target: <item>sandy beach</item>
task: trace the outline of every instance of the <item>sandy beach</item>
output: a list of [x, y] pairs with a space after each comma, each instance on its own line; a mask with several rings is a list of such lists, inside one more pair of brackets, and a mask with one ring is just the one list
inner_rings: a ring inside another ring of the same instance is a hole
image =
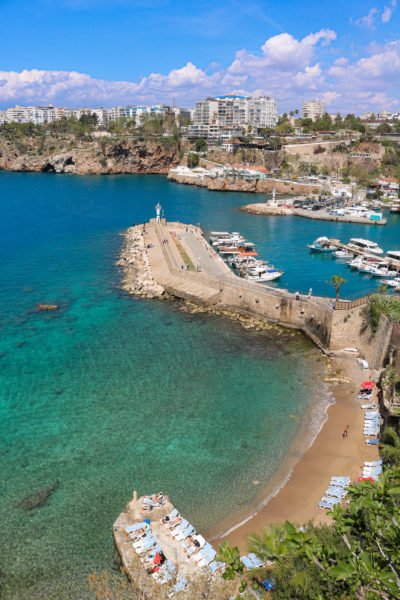
[[[313, 444], [304, 454], [294, 467], [289, 480], [271, 500], [249, 520], [226, 535], [220, 533], [230, 531], [239, 522], [243, 521], [245, 517], [227, 520], [209, 533], [215, 545], [227, 538], [232, 546], [237, 545], [241, 551], [247, 551], [247, 536], [254, 532], [259, 533], [266, 524], [288, 520], [300, 525], [312, 520], [316, 523], [331, 521], [325, 511], [319, 508], [318, 504], [329, 484], [331, 476], [350, 476], [353, 482], [361, 475], [363, 462], [379, 459], [377, 446], [367, 446], [363, 432], [364, 412], [360, 407], [363, 401], [357, 400], [357, 392], [361, 383], [369, 378], [370, 372], [361, 370], [355, 359], [333, 359], [334, 367], [340, 369], [349, 379], [351, 383], [342, 383], [330, 386], [336, 402], [328, 408], [328, 418]], [[347, 424], [350, 428], [348, 438], [341, 437]]]

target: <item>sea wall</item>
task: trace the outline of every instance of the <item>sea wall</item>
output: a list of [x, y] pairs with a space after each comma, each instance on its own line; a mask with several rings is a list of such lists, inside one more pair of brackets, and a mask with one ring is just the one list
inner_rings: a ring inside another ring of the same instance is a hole
[[365, 314], [366, 305], [348, 310], [333, 311], [332, 325], [330, 343], [330, 349], [334, 350], [355, 346], [368, 362], [372, 369], [379, 369], [383, 366], [389, 347], [391, 341], [393, 326], [392, 322], [382, 313], [377, 331], [373, 333], [371, 327]]

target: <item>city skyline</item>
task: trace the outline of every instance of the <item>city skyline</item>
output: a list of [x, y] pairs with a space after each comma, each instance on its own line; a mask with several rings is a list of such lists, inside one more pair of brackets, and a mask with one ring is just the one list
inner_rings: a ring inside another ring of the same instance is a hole
[[[339, 2], [334, 6], [321, 8], [314, 1], [304, 8], [292, 2], [275, 2], [273, 8], [264, 2], [249, 2], [243, 7], [235, 0], [225, 1], [217, 8], [207, 0], [189, 9], [186, 4], [166, 1], [134, 2], [119, 0], [111, 6], [102, 1], [70, 0], [62, 4], [42, 0], [29, 4], [23, 0], [17, 8], [7, 0], [0, 9], [0, 16], [7, 25], [0, 46], [3, 59], [0, 74], [0, 109], [19, 105], [52, 104], [67, 107], [165, 103], [191, 107], [201, 98], [228, 93], [238, 93], [251, 96], [267, 95], [277, 99], [279, 112], [300, 109], [302, 101], [314, 98], [324, 101], [328, 112], [400, 111], [400, 63], [399, 14], [396, 0], [378, 3]], [[21, 22], [21, 10], [26, 18]]]

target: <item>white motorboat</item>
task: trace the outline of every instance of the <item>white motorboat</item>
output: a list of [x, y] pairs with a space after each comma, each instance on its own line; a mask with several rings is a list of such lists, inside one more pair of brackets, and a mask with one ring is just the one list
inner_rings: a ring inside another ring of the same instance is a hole
[[357, 250], [362, 250], [369, 253], [380, 255], [385, 252], [379, 247], [377, 243], [372, 241], [360, 238], [351, 238], [348, 247]]
[[393, 278], [395, 279], [382, 280], [382, 283], [390, 287], [391, 287], [395, 288], [400, 287], [400, 277]]
[[358, 267], [359, 271], [363, 273], [367, 273], [373, 276], [378, 277], [393, 277], [397, 275], [397, 272], [389, 270], [386, 266], [382, 267], [378, 265], [379, 266], [371, 265], [362, 265]]
[[400, 251], [392, 250], [388, 251], [387, 250], [385, 257], [389, 262], [397, 266], [400, 266]]
[[354, 254], [345, 248], [343, 249], [334, 251], [332, 255], [336, 258], [344, 260], [353, 260], [355, 256]]
[[279, 278], [283, 275], [283, 272], [276, 269], [272, 266], [271, 267], [261, 266], [255, 267], [250, 267], [245, 270], [244, 278], [254, 281], [260, 282], [271, 281], [275, 280]]
[[307, 245], [311, 252], [332, 252], [337, 250], [336, 246], [332, 245], [329, 239], [325, 236], [323, 236], [318, 238], [311, 244]]

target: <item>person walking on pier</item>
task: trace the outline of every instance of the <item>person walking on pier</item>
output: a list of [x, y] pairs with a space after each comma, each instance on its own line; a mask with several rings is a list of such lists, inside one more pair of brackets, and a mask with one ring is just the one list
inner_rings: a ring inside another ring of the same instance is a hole
[[308, 298], [310, 299], [312, 295], [312, 289], [310, 286], [308, 294]]
[[300, 300], [300, 296], [298, 291], [296, 291], [295, 296], [296, 301], [299, 301]]

